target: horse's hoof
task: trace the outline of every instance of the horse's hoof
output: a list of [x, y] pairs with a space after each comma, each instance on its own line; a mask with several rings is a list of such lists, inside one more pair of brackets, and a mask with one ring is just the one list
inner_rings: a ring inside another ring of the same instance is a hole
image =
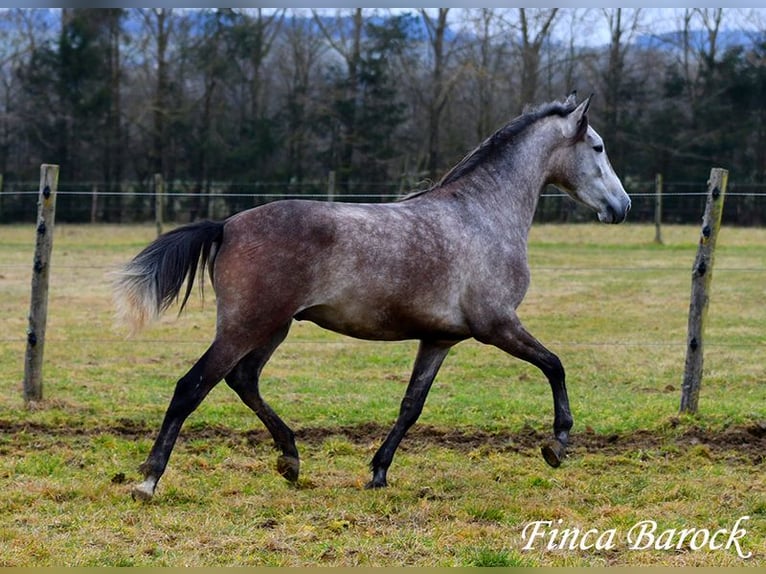
[[381, 481], [373, 479], [366, 484], [365, 487], [366, 490], [378, 489], [382, 488], [386, 488], [388, 485], [385, 479]]
[[292, 456], [282, 455], [277, 458], [277, 470], [280, 475], [290, 482], [298, 482], [300, 463], [299, 459]]
[[552, 467], [556, 468], [560, 466], [566, 452], [566, 448], [559, 440], [554, 440], [541, 448], [542, 455], [546, 462]]
[[143, 482], [134, 486], [131, 491], [131, 495], [133, 500], [144, 501], [148, 501], [152, 499], [154, 492], [154, 487], [146, 482]]
[[387, 475], [386, 469], [379, 468], [373, 470], [373, 476], [370, 482], [365, 485], [365, 489], [376, 489], [388, 487], [386, 473]]

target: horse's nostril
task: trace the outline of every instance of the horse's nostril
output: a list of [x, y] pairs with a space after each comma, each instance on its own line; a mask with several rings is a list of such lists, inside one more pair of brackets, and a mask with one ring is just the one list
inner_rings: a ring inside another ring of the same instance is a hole
[[628, 199], [625, 203], [619, 202], [617, 205], [611, 202], [607, 202], [606, 211], [609, 217], [609, 221], [616, 224], [625, 221], [633, 203]]
[[630, 203], [624, 206], [620, 204], [619, 208], [611, 203], [607, 203], [605, 211], [607, 217], [603, 220], [608, 223], [618, 224], [624, 221], [627, 217], [628, 212], [630, 209]]

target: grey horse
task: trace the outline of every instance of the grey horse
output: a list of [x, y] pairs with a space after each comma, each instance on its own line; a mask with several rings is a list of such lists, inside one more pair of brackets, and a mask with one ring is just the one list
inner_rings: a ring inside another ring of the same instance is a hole
[[433, 380], [452, 346], [471, 337], [539, 367], [551, 384], [554, 406], [553, 437], [541, 449], [546, 462], [557, 467], [564, 458], [572, 420], [561, 361], [526, 330], [515, 312], [528, 289], [527, 239], [541, 190], [550, 183], [594, 210], [603, 223], [621, 223], [632, 204], [607, 157], [603, 140], [588, 122], [589, 98], [577, 104], [574, 93], [564, 100], [547, 103], [520, 115], [486, 139], [431, 188], [387, 204], [328, 203], [304, 200], [281, 200], [235, 214], [224, 221], [202, 221], [183, 226], [157, 238], [120, 271], [114, 283], [118, 314], [136, 329], [165, 311], [185, 290], [180, 309], [186, 304], [197, 272], [207, 268], [216, 294], [217, 320], [214, 342], [178, 383], [151, 451], [140, 469], [145, 479], [133, 488], [134, 498], [151, 499], [185, 420], [222, 378], [265, 424], [280, 451], [276, 469], [290, 482], [299, 479], [299, 456], [293, 432], [260, 396], [258, 379], [265, 364], [286, 335], [293, 320], [306, 320], [333, 331], [366, 340], [419, 340], [413, 371], [395, 423], [372, 460], [371, 488], [387, 486], [387, 472], [402, 438], [420, 415]]

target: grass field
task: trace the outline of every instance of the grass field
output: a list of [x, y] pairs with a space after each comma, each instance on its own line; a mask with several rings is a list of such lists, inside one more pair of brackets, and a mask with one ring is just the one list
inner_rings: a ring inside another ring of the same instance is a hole
[[[302, 479], [293, 487], [275, 473], [276, 452], [257, 418], [222, 384], [188, 420], [153, 501], [141, 504], [130, 499], [130, 488], [149, 449], [177, 379], [209, 345], [213, 332], [215, 303], [210, 288], [204, 305], [195, 298], [180, 318], [171, 313], [132, 340], [113, 327], [109, 273], [153, 239], [153, 226], [56, 226], [42, 402], [26, 409], [21, 392], [34, 235], [32, 226], [0, 226], [0, 566], [420, 565], [425, 566], [757, 565], [766, 561], [766, 352], [766, 229], [723, 229], [719, 238], [706, 336], [705, 374], [698, 417], [678, 417], [692, 264], [700, 231], [695, 227], [664, 227], [665, 245], [653, 245], [653, 227], [630, 225], [534, 226], [530, 240], [532, 286], [519, 312], [529, 330], [559, 355], [566, 368], [575, 424], [570, 455], [558, 470], [547, 467], [538, 450], [552, 423], [552, 401], [547, 383], [535, 368], [472, 341], [458, 345], [445, 362], [418, 424], [404, 440], [389, 473], [389, 489], [365, 491], [369, 461], [396, 417], [417, 344], [353, 341], [298, 322], [265, 370], [261, 388], [265, 397], [295, 430], [302, 455]], [[628, 536], [635, 524], [654, 520], [657, 548], [631, 547]], [[711, 548], [705, 536], [723, 528], [720, 543], [744, 516], [739, 548]], [[551, 521], [548, 531], [525, 549], [535, 521]], [[572, 546], [563, 534], [596, 530]], [[697, 529], [678, 544], [681, 528]]]

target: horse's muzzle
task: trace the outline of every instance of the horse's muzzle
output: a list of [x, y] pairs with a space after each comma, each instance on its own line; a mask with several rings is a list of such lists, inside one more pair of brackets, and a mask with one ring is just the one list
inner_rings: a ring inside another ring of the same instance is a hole
[[631, 202], [629, 197], [625, 202], [618, 206], [608, 201], [605, 209], [598, 214], [599, 220], [604, 223], [618, 224], [624, 222], [631, 207]]

